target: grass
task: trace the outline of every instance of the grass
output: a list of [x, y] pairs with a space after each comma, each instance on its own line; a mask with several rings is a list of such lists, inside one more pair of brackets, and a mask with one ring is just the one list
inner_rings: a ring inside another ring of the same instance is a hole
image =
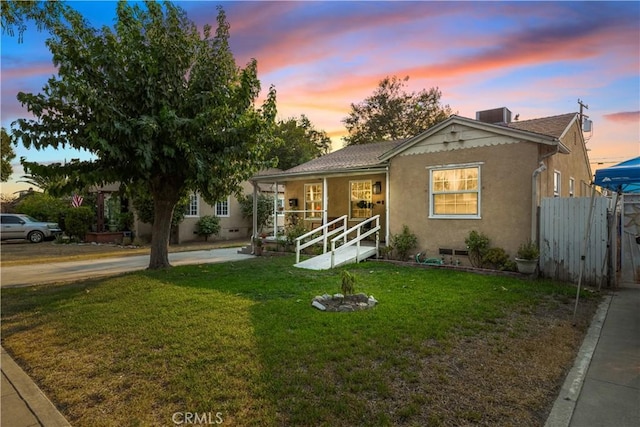
[[2, 344], [40, 385], [74, 426], [172, 425], [172, 415], [178, 411], [221, 416], [225, 425], [346, 425], [542, 425], [563, 378], [572, 363], [598, 298], [581, 297], [581, 320], [576, 328], [570, 325], [574, 287], [548, 282], [489, 276], [445, 270], [426, 270], [380, 263], [364, 263], [347, 267], [356, 277], [356, 291], [373, 295], [381, 302], [372, 310], [349, 313], [324, 313], [309, 307], [314, 295], [340, 292], [341, 270], [313, 272], [292, 267], [293, 257], [285, 256], [222, 264], [176, 267], [168, 271], [149, 271], [62, 286], [2, 290]]

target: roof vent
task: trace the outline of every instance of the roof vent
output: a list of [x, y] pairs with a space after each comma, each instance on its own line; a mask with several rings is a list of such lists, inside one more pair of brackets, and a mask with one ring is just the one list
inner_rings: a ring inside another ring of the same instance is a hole
[[476, 112], [476, 120], [479, 121], [492, 124], [506, 124], [511, 122], [511, 111], [505, 107], [481, 111]]

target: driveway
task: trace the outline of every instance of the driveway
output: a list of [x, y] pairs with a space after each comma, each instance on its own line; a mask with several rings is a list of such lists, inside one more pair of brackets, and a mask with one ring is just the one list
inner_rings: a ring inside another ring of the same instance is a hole
[[[58, 262], [3, 267], [0, 271], [0, 287], [26, 286], [49, 283], [65, 282], [112, 275], [133, 271], [146, 269], [149, 263], [149, 254], [139, 256], [130, 256], [78, 261]], [[253, 258], [252, 255], [239, 254], [237, 248], [229, 248], [170, 253], [169, 260], [172, 265], [203, 264], [243, 260]]]

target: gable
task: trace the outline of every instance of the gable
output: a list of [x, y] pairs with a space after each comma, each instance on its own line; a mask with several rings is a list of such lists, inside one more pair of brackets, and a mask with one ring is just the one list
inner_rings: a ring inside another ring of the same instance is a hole
[[484, 129], [480, 129], [456, 123], [452, 123], [433, 134], [423, 139], [419, 140], [413, 145], [397, 155], [402, 156], [441, 152], [472, 148], [484, 147], [518, 143], [523, 140], [510, 135], [498, 134]]

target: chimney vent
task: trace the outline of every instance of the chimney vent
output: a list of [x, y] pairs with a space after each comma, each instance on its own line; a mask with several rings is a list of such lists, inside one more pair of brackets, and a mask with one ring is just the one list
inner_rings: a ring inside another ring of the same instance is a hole
[[476, 112], [476, 120], [487, 123], [494, 124], [507, 124], [511, 122], [511, 111], [505, 107], [481, 111]]

